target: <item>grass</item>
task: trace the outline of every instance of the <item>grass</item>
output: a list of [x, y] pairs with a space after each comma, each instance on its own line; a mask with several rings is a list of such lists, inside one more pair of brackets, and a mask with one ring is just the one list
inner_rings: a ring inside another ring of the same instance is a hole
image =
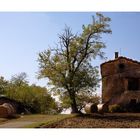
[[30, 118], [33, 122], [33, 120], [36, 121], [36, 122], [29, 125], [24, 126], [24, 128], [40, 128], [45, 126], [48, 125], [61, 121], [65, 119], [71, 118], [77, 116], [75, 115], [70, 115], [72, 114], [68, 115], [61, 114], [59, 115], [34, 115], [36, 116], [32, 115], [30, 116], [26, 116], [25, 115], [24, 120], [28, 120], [29, 122]]
[[65, 114], [61, 115], [63, 114], [57, 115], [48, 115], [36, 114], [34, 115], [25, 115], [18, 117], [20, 118], [6, 119], [0, 118], [0, 127], [3, 128], [39, 128], [53, 123], [61, 121], [67, 118], [71, 118], [77, 116], [75, 115], [63, 115]]

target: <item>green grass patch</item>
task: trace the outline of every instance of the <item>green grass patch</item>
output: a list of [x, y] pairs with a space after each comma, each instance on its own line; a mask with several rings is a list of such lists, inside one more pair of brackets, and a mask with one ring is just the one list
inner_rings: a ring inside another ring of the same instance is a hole
[[39, 128], [44, 126], [49, 125], [53, 123], [55, 123], [65, 119], [74, 117], [76, 116], [75, 114], [65, 115], [67, 114], [63, 115], [65, 114], [61, 114], [59, 115], [30, 115], [22, 116], [24, 117], [18, 120], [19, 121], [30, 121], [30, 119], [33, 123], [30, 124], [23, 127], [24, 128]]

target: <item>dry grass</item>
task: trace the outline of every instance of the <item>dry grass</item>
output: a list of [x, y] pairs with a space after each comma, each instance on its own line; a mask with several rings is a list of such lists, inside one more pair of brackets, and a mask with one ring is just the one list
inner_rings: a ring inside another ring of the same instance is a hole
[[97, 114], [91, 115], [85, 115], [68, 119], [66, 119], [62, 121], [45, 126], [45, 128], [140, 128], [140, 113], [133, 114], [131, 113], [114, 113], [112, 114], [107, 114], [101, 115]]

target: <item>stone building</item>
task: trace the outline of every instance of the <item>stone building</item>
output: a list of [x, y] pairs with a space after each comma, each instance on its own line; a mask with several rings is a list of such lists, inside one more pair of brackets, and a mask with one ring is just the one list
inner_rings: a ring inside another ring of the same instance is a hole
[[124, 57], [120, 56], [118, 56], [118, 52], [116, 52], [115, 55], [115, 59], [101, 64], [101, 68], [102, 84], [102, 103], [114, 104], [118, 104], [123, 106], [128, 105], [135, 105], [140, 103], [140, 62]]

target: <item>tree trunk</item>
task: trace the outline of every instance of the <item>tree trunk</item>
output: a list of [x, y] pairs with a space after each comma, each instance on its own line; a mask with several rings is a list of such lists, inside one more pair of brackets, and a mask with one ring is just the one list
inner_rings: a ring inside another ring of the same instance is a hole
[[74, 92], [72, 93], [68, 93], [70, 94], [71, 104], [71, 109], [72, 109], [71, 113], [79, 113], [77, 106], [77, 104], [75, 98], [75, 93]]

